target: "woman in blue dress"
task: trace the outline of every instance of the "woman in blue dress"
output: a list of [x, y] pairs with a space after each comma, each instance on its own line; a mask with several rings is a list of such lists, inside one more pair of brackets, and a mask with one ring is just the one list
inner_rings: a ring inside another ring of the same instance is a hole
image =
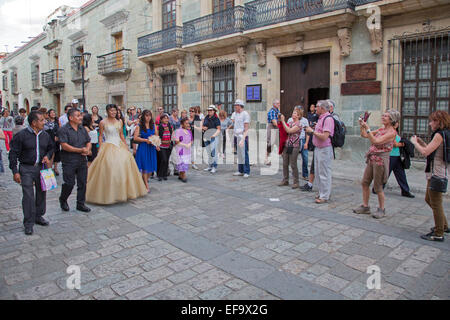
[[134, 134], [134, 141], [138, 144], [138, 148], [135, 159], [138, 167], [142, 175], [145, 184], [147, 188], [148, 192], [150, 192], [148, 181], [152, 173], [157, 171], [157, 155], [156, 148], [149, 139], [150, 137], [154, 135], [158, 136], [157, 128], [154, 123], [152, 113], [148, 110], [144, 110], [140, 119], [140, 123], [137, 127]]

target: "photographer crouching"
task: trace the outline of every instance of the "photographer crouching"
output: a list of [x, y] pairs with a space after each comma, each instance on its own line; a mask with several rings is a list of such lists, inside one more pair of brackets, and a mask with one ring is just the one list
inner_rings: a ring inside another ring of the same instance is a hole
[[383, 127], [375, 131], [371, 131], [367, 123], [368, 117], [367, 112], [364, 119], [361, 117], [359, 121], [361, 133], [361, 137], [369, 139], [371, 143], [368, 153], [366, 154], [367, 164], [362, 181], [363, 201], [363, 205], [353, 210], [355, 214], [372, 214], [369, 205], [370, 193], [370, 184], [374, 181], [374, 189], [378, 196], [379, 207], [376, 212], [372, 213], [373, 218], [380, 219], [384, 217], [386, 213], [385, 206], [385, 197], [383, 185], [387, 183], [389, 175], [390, 155], [394, 145], [394, 141], [397, 134], [395, 128], [396, 124], [400, 121], [400, 112], [393, 110], [388, 110], [382, 116], [382, 121]]

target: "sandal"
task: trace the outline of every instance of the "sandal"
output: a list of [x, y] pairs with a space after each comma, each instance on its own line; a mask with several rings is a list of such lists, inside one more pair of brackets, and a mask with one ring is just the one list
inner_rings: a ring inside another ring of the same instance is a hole
[[328, 200], [322, 199], [318, 198], [320, 199], [316, 199], [315, 203], [318, 204], [323, 204], [328, 203]]

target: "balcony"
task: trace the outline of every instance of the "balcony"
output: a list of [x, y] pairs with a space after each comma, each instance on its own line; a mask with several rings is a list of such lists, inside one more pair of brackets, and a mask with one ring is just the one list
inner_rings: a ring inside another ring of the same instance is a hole
[[184, 23], [183, 34], [183, 44], [188, 45], [193, 43], [216, 38], [236, 33], [241, 33], [244, 29], [244, 6], [237, 6], [193, 20]]
[[129, 62], [129, 53], [132, 51], [128, 49], [121, 49], [121, 50], [110, 53], [97, 57], [98, 71], [99, 74], [105, 76], [112, 76], [116, 75], [127, 74], [131, 72], [131, 68]]
[[41, 88], [39, 80], [39, 75], [38, 71], [33, 71], [31, 74], [32, 85], [32, 89], [33, 91], [37, 91], [41, 90]]
[[[284, 0], [255, 0], [245, 4], [245, 29], [249, 30], [303, 18], [309, 17], [342, 9], [355, 9], [354, 0], [292, 0], [288, 1]], [[359, 0], [361, 2], [368, 0]]]
[[71, 64], [71, 81], [76, 83], [82, 81], [82, 74], [80, 69], [79, 69], [77, 64], [75, 60], [74, 62], [72, 59]]
[[56, 88], [60, 88], [65, 86], [64, 81], [64, 70], [62, 69], [54, 69], [50, 71], [45, 73], [41, 73], [42, 82], [42, 86], [48, 89]]
[[183, 28], [178, 26], [166, 29], [138, 38], [138, 57], [143, 60], [152, 60], [151, 56], [172, 49], [177, 49], [181, 48], [183, 40]]

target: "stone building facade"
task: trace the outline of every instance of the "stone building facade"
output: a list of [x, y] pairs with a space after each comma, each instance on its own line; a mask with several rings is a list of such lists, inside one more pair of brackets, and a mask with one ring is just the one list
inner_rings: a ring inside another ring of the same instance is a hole
[[[97, 105], [102, 109], [108, 102], [154, 109], [162, 105], [168, 112], [175, 106], [182, 110], [197, 105], [206, 108], [209, 104], [222, 102], [231, 113], [233, 99], [240, 98], [247, 102], [246, 108], [254, 121], [253, 127], [265, 128], [267, 111], [274, 99], [281, 99], [283, 113], [289, 114], [295, 105], [309, 106], [319, 99], [330, 98], [337, 102], [337, 112], [347, 126], [349, 136], [345, 150], [340, 156], [361, 157], [366, 147], [358, 136], [358, 116], [366, 110], [372, 112], [371, 125], [379, 125], [382, 112], [388, 107], [402, 111], [402, 132], [407, 135], [417, 134], [426, 137], [429, 132], [425, 124], [430, 113], [436, 109], [449, 110], [449, 52], [450, 0], [157, 0], [92, 0], [81, 8], [49, 22], [45, 32], [4, 60], [2, 70], [8, 91], [2, 90], [4, 103], [11, 108], [36, 104], [58, 108], [73, 98], [81, 98], [79, 75], [73, 68], [72, 55], [88, 51], [93, 54], [87, 73], [87, 106]], [[61, 82], [43, 88], [42, 81], [32, 82], [37, 65], [40, 73], [58, 69], [64, 69], [64, 79], [54, 72], [50, 76]]]

